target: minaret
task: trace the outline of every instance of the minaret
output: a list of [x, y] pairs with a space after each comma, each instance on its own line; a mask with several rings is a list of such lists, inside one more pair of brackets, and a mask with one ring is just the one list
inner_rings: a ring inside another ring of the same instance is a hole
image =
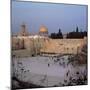
[[28, 36], [27, 28], [25, 24], [22, 24], [21, 26], [21, 30], [19, 34], [21, 36]]

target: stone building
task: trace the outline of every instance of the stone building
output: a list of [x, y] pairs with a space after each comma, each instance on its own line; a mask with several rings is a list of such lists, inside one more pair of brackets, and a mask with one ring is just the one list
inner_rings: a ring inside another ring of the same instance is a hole
[[20, 36], [28, 36], [29, 34], [27, 30], [27, 26], [24, 24], [22, 24], [21, 27], [21, 29], [19, 33], [17, 34]]

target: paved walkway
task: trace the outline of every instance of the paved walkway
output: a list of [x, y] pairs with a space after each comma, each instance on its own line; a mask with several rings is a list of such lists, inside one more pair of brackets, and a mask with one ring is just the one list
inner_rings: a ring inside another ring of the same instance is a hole
[[[50, 86], [59, 85], [60, 87], [60, 83], [64, 83], [65, 78], [67, 80], [68, 80], [67, 73], [69, 71], [68, 75], [69, 74], [70, 75], [74, 75], [76, 71], [82, 72], [80, 71], [84, 72], [85, 68], [85, 66], [79, 67], [75, 67], [75, 69], [72, 65], [68, 65], [67, 67], [68, 58], [67, 60], [68, 57], [66, 56], [62, 56], [64, 57], [59, 58], [59, 61], [57, 61], [57, 58], [47, 57], [41, 57], [37, 56], [39, 57], [35, 57], [21, 58], [15, 58], [13, 59], [15, 64], [15, 68], [18, 70], [19, 76], [20, 79], [25, 81], [28, 82], [32, 82], [32, 83], [44, 86]], [[21, 68], [24, 68], [24, 72], [21, 72]], [[23, 65], [20, 65], [21, 64]]]

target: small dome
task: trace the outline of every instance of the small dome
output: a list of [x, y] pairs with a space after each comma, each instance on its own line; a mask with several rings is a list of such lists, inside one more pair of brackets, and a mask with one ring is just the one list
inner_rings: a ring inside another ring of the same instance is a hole
[[39, 32], [40, 33], [48, 33], [48, 31], [47, 27], [43, 26], [41, 26]]

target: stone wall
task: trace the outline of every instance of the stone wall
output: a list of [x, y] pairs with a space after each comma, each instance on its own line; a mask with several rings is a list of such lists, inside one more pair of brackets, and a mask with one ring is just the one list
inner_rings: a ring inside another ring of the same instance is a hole
[[27, 36], [28, 37], [12, 37], [12, 50], [16, 50], [25, 49], [30, 50], [30, 52], [34, 53], [32, 54], [37, 53], [35, 54], [40, 53], [53, 53], [68, 54], [75, 54], [79, 52], [80, 52], [80, 51], [84, 44], [87, 44], [87, 38], [81, 39], [57, 39], [43, 38], [35, 38], [37, 39], [31, 38]]
[[48, 53], [55, 53], [68, 54], [74, 54], [79, 53], [81, 49], [85, 43], [86, 40], [82, 39], [51, 39], [45, 43], [45, 45], [41, 50], [42, 53], [45, 53], [43, 52]]

